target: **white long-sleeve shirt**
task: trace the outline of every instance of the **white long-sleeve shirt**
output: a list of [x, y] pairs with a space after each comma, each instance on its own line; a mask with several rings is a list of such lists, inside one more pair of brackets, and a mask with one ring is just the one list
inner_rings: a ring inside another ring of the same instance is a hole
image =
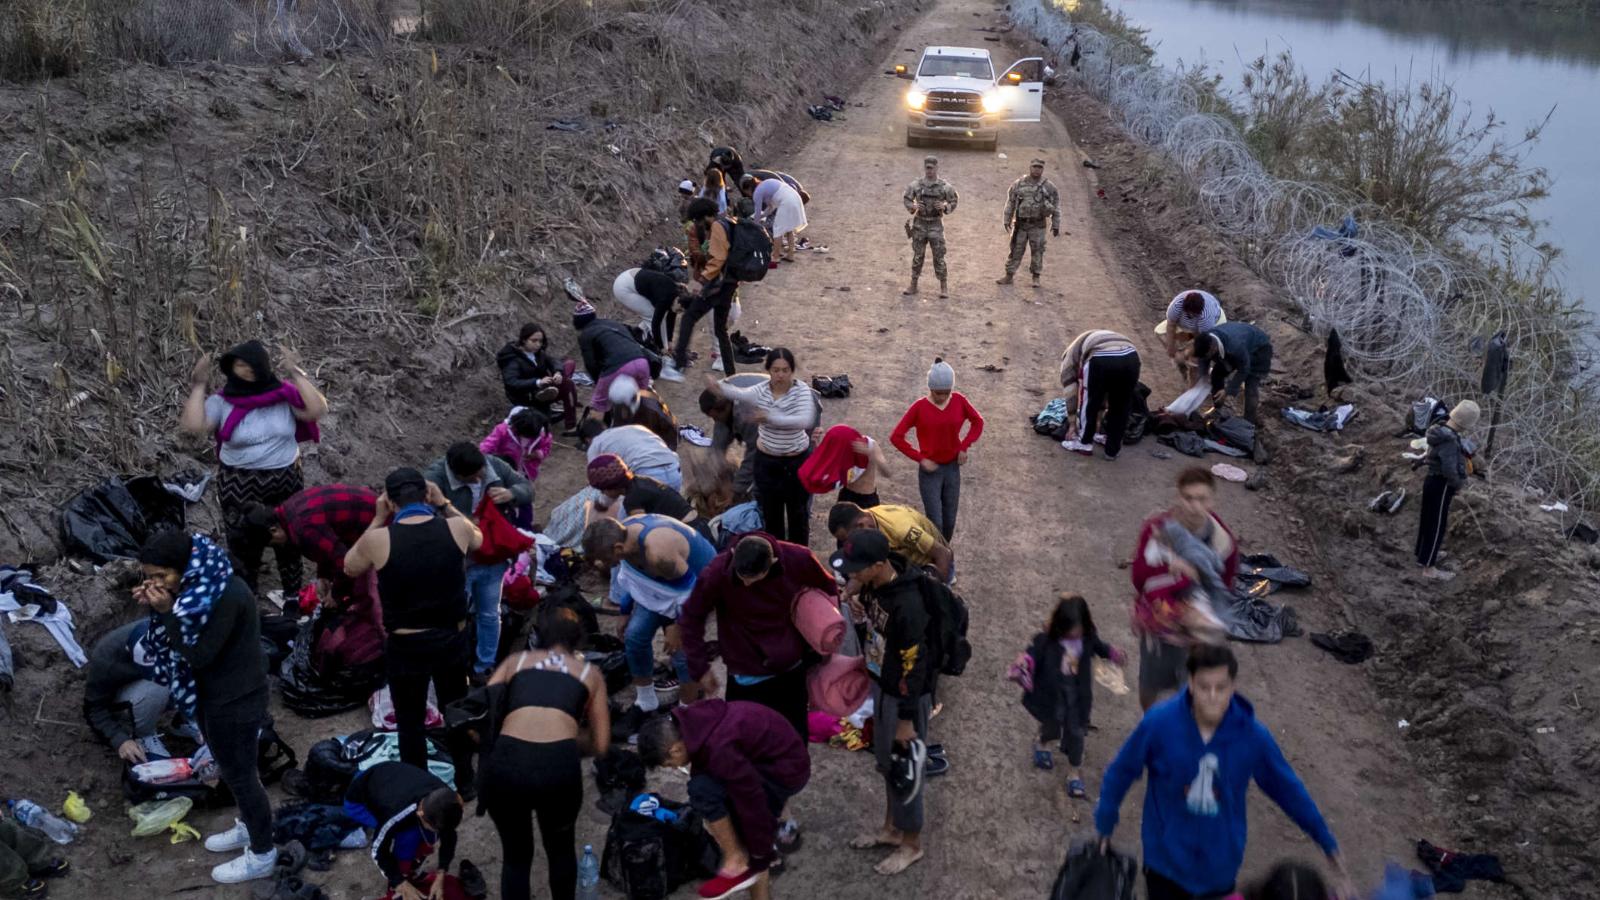
[[738, 387], [724, 381], [721, 386], [722, 393], [730, 400], [752, 404], [766, 413], [766, 420], [758, 425], [758, 449], [773, 456], [792, 456], [803, 452], [810, 446], [809, 431], [815, 421], [817, 412], [816, 401], [810, 388], [796, 381], [782, 397], [774, 397], [769, 381], [749, 387]]

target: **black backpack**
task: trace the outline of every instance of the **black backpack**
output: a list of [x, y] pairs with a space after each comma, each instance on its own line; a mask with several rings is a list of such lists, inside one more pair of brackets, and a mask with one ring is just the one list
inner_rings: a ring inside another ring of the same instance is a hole
[[773, 242], [767, 230], [757, 222], [749, 219], [721, 219], [721, 223], [727, 232], [730, 247], [723, 271], [728, 277], [738, 282], [755, 282], [764, 279], [772, 260]]
[[658, 797], [659, 806], [676, 814], [676, 822], [662, 822], [653, 817], [639, 814], [625, 807], [613, 816], [602, 855], [601, 872], [607, 882], [620, 889], [629, 900], [663, 900], [684, 884], [698, 879], [712, 877], [720, 864], [720, 853], [702, 826], [699, 817], [688, 806]]
[[967, 637], [969, 616], [966, 602], [947, 585], [936, 577], [925, 572], [921, 579], [921, 591], [930, 620], [930, 637], [937, 655], [936, 659], [938, 670], [942, 675], [961, 676], [972, 656], [972, 649]]
[[1050, 900], [1133, 900], [1137, 867], [1134, 860], [1113, 850], [1101, 853], [1097, 841], [1079, 842], [1071, 847], [1058, 873], [1050, 894]]
[[675, 247], [665, 248], [657, 247], [643, 264], [641, 268], [670, 276], [680, 284], [687, 284], [690, 278], [689, 263], [683, 251]]

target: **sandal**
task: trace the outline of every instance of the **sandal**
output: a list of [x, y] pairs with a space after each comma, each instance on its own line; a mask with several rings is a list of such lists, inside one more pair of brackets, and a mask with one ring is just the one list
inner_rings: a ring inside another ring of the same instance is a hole
[[1041, 770], [1052, 770], [1054, 765], [1052, 751], [1045, 749], [1035, 749], [1033, 753], [1033, 763], [1035, 767]]
[[1068, 781], [1067, 789], [1068, 796], [1072, 798], [1087, 798], [1086, 787], [1082, 779], [1075, 778]]

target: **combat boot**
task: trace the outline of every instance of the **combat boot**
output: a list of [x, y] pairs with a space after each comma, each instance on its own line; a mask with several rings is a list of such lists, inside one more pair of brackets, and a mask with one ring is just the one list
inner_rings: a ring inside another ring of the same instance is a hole
[[948, 298], [947, 283], [946, 279], [941, 278], [939, 281], [939, 298]]
[[903, 295], [916, 295], [918, 292], [918, 276], [913, 275], [908, 288], [903, 291]]
[[1041, 277], [1039, 273], [1032, 273], [1031, 286], [1034, 288], [1041, 288]]
[[996, 280], [996, 284], [1003, 285], [1009, 285], [1013, 283], [1014, 279], [1014, 274], [1008, 272], [1001, 278]]

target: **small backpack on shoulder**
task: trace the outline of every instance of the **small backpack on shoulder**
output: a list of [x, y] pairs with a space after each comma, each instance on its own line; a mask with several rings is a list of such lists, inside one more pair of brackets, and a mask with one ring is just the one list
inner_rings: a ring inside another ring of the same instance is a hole
[[723, 268], [724, 274], [738, 282], [754, 282], [763, 280], [772, 260], [773, 242], [767, 230], [757, 222], [747, 219], [721, 219], [721, 223], [726, 230], [730, 245], [727, 259]]
[[964, 600], [935, 576], [924, 572], [920, 586], [930, 621], [930, 636], [937, 654], [937, 669], [940, 674], [957, 677], [962, 675], [972, 655], [972, 649], [967, 636], [969, 619], [967, 606]]

